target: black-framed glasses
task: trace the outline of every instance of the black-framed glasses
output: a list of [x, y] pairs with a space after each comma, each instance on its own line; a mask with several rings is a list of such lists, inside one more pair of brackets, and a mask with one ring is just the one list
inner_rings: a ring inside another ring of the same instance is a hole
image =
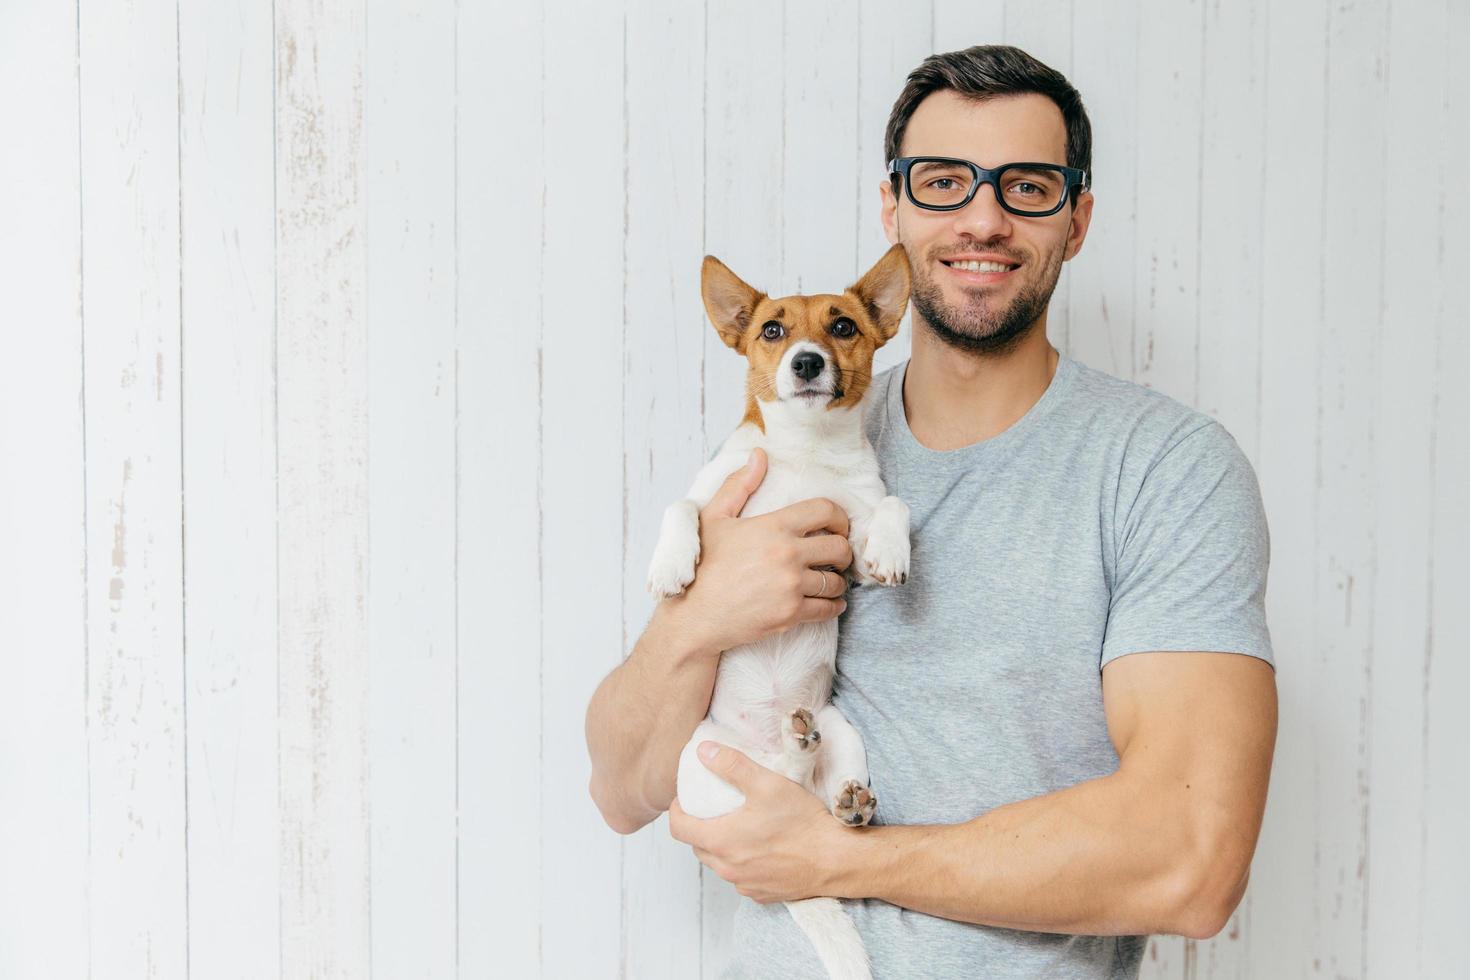
[[1010, 213], [1031, 217], [1047, 216], [1058, 212], [1081, 189], [1089, 187], [1088, 174], [1081, 169], [1046, 163], [1009, 163], [989, 170], [967, 160], [942, 157], [907, 157], [888, 161], [890, 178], [900, 177], [911, 202], [920, 208], [939, 211], [958, 210], [970, 202], [981, 184], [991, 184], [999, 204]]

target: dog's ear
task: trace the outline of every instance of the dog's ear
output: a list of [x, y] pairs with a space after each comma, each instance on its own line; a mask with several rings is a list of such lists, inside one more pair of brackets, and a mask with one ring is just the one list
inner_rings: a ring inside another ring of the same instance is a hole
[[911, 273], [905, 249], [901, 244], [894, 244], [867, 273], [847, 290], [860, 300], [880, 332], [883, 342], [891, 340], [896, 334], [908, 302], [911, 286]]
[[702, 297], [707, 314], [721, 338], [727, 345], [741, 354], [745, 354], [745, 334], [757, 305], [765, 295], [744, 282], [715, 257], [708, 255], [703, 259], [702, 274]]

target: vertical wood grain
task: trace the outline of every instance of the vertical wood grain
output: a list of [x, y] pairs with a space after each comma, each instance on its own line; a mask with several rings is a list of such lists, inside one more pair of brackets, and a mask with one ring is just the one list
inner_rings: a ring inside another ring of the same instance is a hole
[[1395, 3], [1389, 11], [1381, 69], [1386, 87], [1381, 150], [1384, 180], [1358, 185], [1357, 194], [1381, 199], [1382, 294], [1373, 325], [1377, 353], [1367, 366], [1376, 407], [1371, 416], [1376, 509], [1371, 514], [1375, 566], [1369, 639], [1372, 644], [1367, 768], [1371, 779], [1366, 832], [1369, 857], [1365, 890], [1366, 924], [1364, 975], [1383, 976], [1421, 971], [1425, 914], [1421, 875], [1428, 859], [1423, 827], [1426, 770], [1425, 627], [1430, 611], [1430, 571], [1425, 552], [1431, 541], [1433, 486], [1430, 474], [1435, 433], [1434, 386], [1426, 377], [1436, 355], [1437, 314], [1444, 298], [1436, 254], [1446, 235], [1441, 205], [1447, 173], [1437, 164], [1444, 142], [1442, 102], [1447, 80], [1446, 52], [1437, 44], [1447, 33], [1446, 12], [1440, 5]]
[[366, 13], [364, 126], [367, 194], [366, 311], [369, 408], [369, 695], [368, 754], [370, 760], [372, 967], [377, 976], [452, 976], [456, 969], [457, 896], [456, 729], [456, 423], [455, 3], [451, 0], [412, 5], [370, 0]]
[[1138, 18], [1138, 70], [1141, 81], [1137, 90], [1136, 168], [1137, 246], [1135, 265], [1136, 327], [1129, 379], [1162, 391], [1191, 406], [1197, 399], [1200, 168], [1202, 124], [1198, 112], [1202, 90], [1202, 0], [1177, 3], [1153, 3]]
[[620, 2], [589, 7], [567, 0], [549, 0], [546, 7], [544, 313], [546, 320], [541, 364], [543, 420], [550, 437], [543, 446], [543, 709], [542, 970], [547, 977], [606, 976], [616, 970], [621, 956], [621, 846], [588, 798], [590, 771], [583, 734], [585, 708], [599, 680], [623, 658], [623, 477], [625, 186], [620, 160], [625, 152], [625, 13]]
[[80, 121], [77, 8], [69, 5], [34, 4], [0, 14], [0, 125], [0, 132], [25, 135], [26, 152], [0, 151], [0, 341], [11, 369], [0, 386], [0, 556], [0, 657], [8, 678], [0, 688], [0, 817], [0, 976], [85, 975], [88, 968], [89, 864], [88, 555], [84, 459]]
[[[653, 601], [646, 588], [648, 565], [658, 537], [663, 509], [684, 495], [703, 462], [703, 356], [707, 323], [700, 295], [700, 262], [704, 242], [704, 148], [703, 137], [705, 24], [703, 5], [684, 5], [674, 10], [647, 0], [635, 0], [627, 11], [625, 104], [627, 109], [624, 169], [626, 208], [624, 275], [623, 426], [623, 652], [631, 649], [652, 613]], [[697, 978], [701, 968], [701, 866], [688, 847], [671, 839], [665, 815], [623, 841], [622, 897], [623, 927], [622, 975], [630, 977]], [[669, 77], [688, 80], [690, 84], [668, 85]]]
[[[1327, 7], [1272, 4], [1265, 11], [1265, 105], [1262, 120], [1262, 223], [1256, 238], [1261, 254], [1261, 436], [1256, 467], [1270, 532], [1271, 549], [1266, 606], [1277, 667], [1278, 733], [1264, 820], [1251, 872], [1249, 931], [1243, 935], [1250, 976], [1267, 976], [1286, 968], [1301, 974], [1325, 972], [1315, 922], [1327, 898], [1308, 885], [1321, 859], [1316, 794], [1323, 763], [1346, 754], [1344, 743], [1319, 738], [1317, 716], [1327, 707], [1316, 686], [1324, 665], [1311, 606], [1316, 579], [1318, 461], [1320, 362], [1324, 340], [1321, 280], [1333, 256], [1322, 234], [1328, 200], [1325, 192]], [[1305, 196], [1295, 179], [1271, 179], [1281, 174], [1297, 175], [1315, 191]]]
[[[1464, 598], [1470, 587], [1470, 445], [1464, 422], [1470, 415], [1470, 386], [1463, 382], [1470, 355], [1470, 295], [1462, 286], [1464, 270], [1470, 267], [1470, 241], [1462, 231], [1470, 225], [1470, 186], [1458, 176], [1464, 161], [1470, 158], [1470, 62], [1463, 53], [1470, 42], [1470, 7], [1452, 0], [1446, 4], [1443, 37], [1421, 53], [1430, 66], [1443, 57], [1446, 79], [1437, 93], [1425, 96], [1439, 107], [1433, 119], [1438, 138], [1433, 157], [1440, 173], [1438, 206], [1425, 204], [1423, 211], [1439, 210], [1439, 233], [1433, 240], [1422, 236], [1413, 244], [1413, 260], [1432, 264], [1437, 287], [1432, 370], [1420, 361], [1416, 384], [1433, 384], [1433, 416], [1428, 477], [1432, 489], [1427, 547], [1428, 607], [1425, 624], [1404, 637], [1405, 658], [1399, 669], [1421, 672], [1423, 779], [1420, 793], [1423, 803], [1417, 817], [1421, 854], [1415, 875], [1422, 914], [1411, 960], [1405, 957], [1406, 971], [1425, 976], [1454, 976], [1470, 958], [1470, 931], [1464, 928], [1468, 903], [1464, 883], [1470, 876], [1470, 840], [1464, 832], [1465, 814], [1470, 812], [1470, 767], [1465, 764], [1463, 749], [1470, 727], [1463, 699], [1470, 686], [1470, 609]], [[1380, 836], [1373, 843], [1398, 856], [1406, 850]]]
[[931, 10], [932, 52], [950, 52], [978, 45], [1004, 43], [1006, 5], [1004, 0], [932, 0]]
[[[543, 351], [545, 290], [556, 286], [557, 269], [546, 279], [543, 12], [538, 6], [501, 0], [458, 4], [457, 65], [457, 323], [458, 587], [459, 975], [466, 977], [542, 975], [543, 749], [548, 737], [573, 739], [579, 731], [552, 733], [543, 728], [542, 640], [543, 566], [541, 543], [546, 521], [540, 497], [545, 426]], [[579, 592], [591, 589], [582, 575], [572, 575]], [[583, 318], [579, 335], [593, 321]], [[590, 798], [577, 804], [591, 811]]]
[[857, 178], [852, 164], [857, 138], [856, 98], [860, 44], [858, 19], [842, 0], [788, 2], [784, 9], [784, 170], [782, 182], [783, 261], [777, 295], [792, 293], [839, 293], [852, 282], [857, 259], [856, 241], [849, 230], [856, 224]]
[[1093, 368], [1118, 377], [1130, 377], [1137, 304], [1135, 276], [1138, 235], [1138, 92], [1140, 64], [1137, 9], [1132, 5], [1075, 4], [1073, 10], [1073, 72], [1070, 79], [1081, 95], [1092, 127], [1093, 215], [1083, 247], [1064, 274], [1070, 290], [1069, 325], [1065, 340], [1068, 355]]
[[125, 8], [85, 4], [80, 7], [81, 154], [87, 569], [87, 648], [89, 819], [88, 951], [90, 968], [143, 977], [179, 975], [186, 969], [186, 810], [180, 410], [180, 267], [177, 19], [174, 5], [154, 1]]
[[184, 574], [188, 738], [189, 972], [198, 976], [269, 975], [280, 970], [280, 778], [277, 739], [276, 476], [274, 130], [271, 10], [256, 4], [232, 3], [179, 7], [179, 98], [180, 176]]
[[1372, 782], [1370, 743], [1376, 712], [1390, 710], [1375, 700], [1374, 641], [1379, 550], [1372, 518], [1377, 506], [1380, 451], [1374, 421], [1380, 411], [1376, 375], [1382, 348], [1387, 183], [1363, 184], [1357, 165], [1381, 172], [1386, 159], [1388, 7], [1384, 4], [1329, 8], [1327, 27], [1326, 147], [1323, 159], [1324, 239], [1338, 244], [1327, 256], [1320, 285], [1323, 322], [1317, 411], [1319, 416], [1316, 575], [1311, 607], [1317, 629], [1314, 735], [1319, 756], [1314, 771], [1318, 858], [1311, 881], [1319, 902], [1313, 954], [1327, 972], [1361, 975], [1368, 967], [1367, 945], [1373, 910], [1370, 903]]
[[362, 977], [370, 972], [369, 650], [367, 565], [369, 557], [365, 155], [364, 151], [365, 17], [361, 5], [327, 5], [311, 0], [277, 0], [275, 26], [276, 87], [278, 476], [280, 790], [282, 827], [280, 916], [282, 969], [322, 977]]

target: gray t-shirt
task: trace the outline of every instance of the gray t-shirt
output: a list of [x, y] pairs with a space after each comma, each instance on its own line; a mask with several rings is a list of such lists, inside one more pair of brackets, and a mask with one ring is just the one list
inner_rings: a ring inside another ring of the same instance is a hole
[[[1158, 392], [1096, 371], [1062, 354], [1047, 391], [1019, 421], [993, 438], [951, 452], [926, 449], [909, 430], [901, 396], [907, 361], [877, 376], [866, 405], [866, 424], [887, 489], [911, 508], [912, 566], [905, 586], [853, 588], [841, 621], [834, 700], [864, 737], [878, 806], [875, 824], [957, 824], [1004, 804], [1037, 796], [1116, 771], [1119, 760], [1107, 733], [1100, 668], [1122, 654], [1163, 650], [1235, 652], [1273, 661], [1264, 607], [1270, 540], [1254, 470], [1232, 437], [1218, 422]], [[1136, 978], [1147, 936], [1072, 936], [959, 923], [872, 900], [844, 901], [865, 941], [876, 978]], [[823, 977], [810, 944], [780, 903], [763, 906], [742, 898], [731, 937], [736, 957], [726, 978]]]

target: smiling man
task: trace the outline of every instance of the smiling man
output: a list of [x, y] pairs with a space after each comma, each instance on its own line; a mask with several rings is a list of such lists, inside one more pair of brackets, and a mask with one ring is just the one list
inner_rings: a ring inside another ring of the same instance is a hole
[[[808, 502], [750, 520], [736, 517], [765, 471], [760, 453], [701, 512], [702, 563], [686, 595], [662, 602], [630, 657], [601, 684], [587, 712], [593, 798], [612, 827], [628, 834], [669, 808], [671, 833], [742, 893], [729, 977], [821, 976], [812, 948], [779, 901], [818, 895], [842, 896], [866, 944], [875, 977], [1136, 977], [1148, 933], [1213, 937], [1242, 899], [1263, 813], [1276, 731], [1274, 661], [1263, 609], [1270, 541], [1253, 468], [1220, 423], [1164, 395], [1074, 362], [1047, 342], [1047, 309], [1063, 263], [1079, 254], [1093, 211], [1089, 119], [1067, 79], [1014, 47], [984, 46], [930, 57], [910, 75], [889, 119], [882, 219], [890, 241], [904, 244], [914, 273], [912, 359], [873, 379], [864, 417], [888, 489], [911, 507], [913, 561], [906, 586], [853, 588], [847, 598], [773, 595], [770, 583], [816, 563], [799, 543], [814, 525], [845, 535], [846, 517]], [[673, 802], [677, 755], [707, 709], [719, 652], [800, 620], [842, 614], [834, 701], [864, 736], [878, 807], [871, 827], [843, 828], [807, 791], [727, 748], [706, 744], [705, 764], [744, 791], [746, 805], [712, 821], [691, 819]]]

